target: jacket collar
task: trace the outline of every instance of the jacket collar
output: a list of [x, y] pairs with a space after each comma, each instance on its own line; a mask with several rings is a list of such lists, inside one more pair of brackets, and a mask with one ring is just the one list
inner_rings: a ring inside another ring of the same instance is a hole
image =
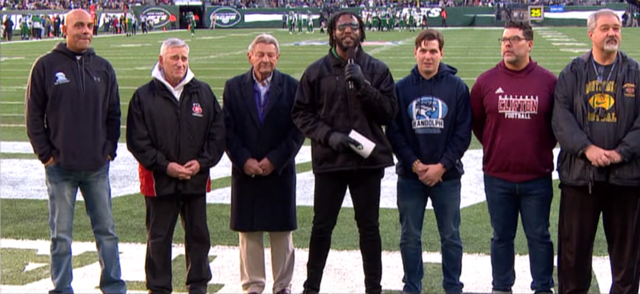
[[166, 80], [164, 74], [160, 68], [157, 62], [151, 73], [151, 76], [166, 86], [168, 90], [170, 90], [173, 95], [176, 96], [176, 99], [179, 99], [180, 94], [184, 89], [185, 85], [186, 85], [193, 80], [194, 76], [193, 72], [188, 67], [184, 79], [175, 87], [171, 86]]
[[[341, 57], [337, 56], [333, 52], [334, 48], [330, 48], [328, 53], [328, 57], [333, 67], [343, 67], [347, 64], [347, 60], [342, 59]], [[363, 50], [362, 46], [360, 45], [359, 45], [357, 50], [356, 51], [355, 62], [358, 64], [362, 64], [366, 54]]]
[[54, 52], [58, 52], [66, 56], [75, 61], [75, 59], [76, 61], [78, 56], [86, 57], [95, 55], [95, 50], [94, 52], [93, 48], [89, 48], [83, 52], [79, 53], [70, 50], [65, 42], [60, 42], [56, 44], [52, 50]]
[[[242, 82], [242, 99], [246, 105], [246, 109], [250, 110], [249, 112], [256, 125], [260, 126], [260, 123], [258, 115], [258, 108], [254, 99], [255, 95], [254, 85], [255, 82], [252, 68], [243, 75]], [[275, 69], [270, 78], [269, 97], [263, 118], [266, 119], [270, 111], [277, 101], [282, 91], [282, 81], [280, 72]]]

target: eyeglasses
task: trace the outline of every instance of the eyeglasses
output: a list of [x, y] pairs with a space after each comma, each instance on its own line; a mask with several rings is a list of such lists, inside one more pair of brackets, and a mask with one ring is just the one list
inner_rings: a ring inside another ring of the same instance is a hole
[[518, 43], [521, 41], [525, 40], [529, 40], [530, 39], [519, 37], [521, 36], [514, 36], [510, 37], [506, 37], [498, 38], [499, 42], [502, 44], [508, 42], [511, 44]]
[[337, 25], [337, 29], [342, 32], [343, 31], [345, 31], [347, 27], [351, 28], [352, 31], [356, 31], [359, 30], [359, 23], [342, 23], [344, 24], [339, 24]]

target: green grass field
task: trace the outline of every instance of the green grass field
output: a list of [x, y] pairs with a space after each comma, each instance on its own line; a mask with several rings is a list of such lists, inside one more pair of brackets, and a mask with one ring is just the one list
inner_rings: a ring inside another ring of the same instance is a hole
[[[327, 42], [329, 36], [321, 34], [290, 34], [278, 29], [260, 30], [235, 30], [197, 31], [197, 37], [191, 37], [187, 32], [157, 33], [127, 38], [123, 36], [94, 38], [93, 46], [98, 54], [111, 62], [116, 70], [120, 87], [123, 119], [125, 123], [129, 99], [136, 88], [149, 81], [151, 70], [157, 60], [161, 41], [169, 37], [186, 38], [190, 46], [190, 66], [197, 78], [210, 84], [218, 98], [221, 99], [225, 80], [249, 70], [246, 54], [247, 46], [258, 33], [269, 32], [279, 38], [281, 53], [278, 69], [299, 79], [306, 66], [328, 52], [328, 45], [300, 45], [300, 43]], [[49, 51], [57, 41], [53, 41], [2, 43], [0, 54], [0, 141], [28, 141], [24, 125], [24, 94], [29, 71], [35, 58]], [[500, 47], [497, 39], [503, 34], [501, 29], [465, 29], [443, 29], [445, 39], [444, 62], [458, 69], [458, 75], [471, 87], [478, 75], [495, 65], [500, 59]], [[589, 49], [590, 41], [584, 28], [536, 28], [532, 59], [556, 74], [575, 56]], [[2, 199], [1, 212], [2, 238], [41, 240], [48, 240], [47, 210], [46, 201], [19, 199]], [[365, 50], [388, 64], [396, 81], [406, 76], [414, 65], [413, 44], [416, 33], [411, 32], [367, 32], [367, 41], [386, 41], [395, 43], [365, 46]], [[113, 201], [117, 232], [122, 242], [144, 243], [146, 236], [144, 228], [144, 205], [142, 197], [137, 194], [117, 198]], [[461, 230], [465, 252], [488, 254], [492, 234], [485, 202], [463, 209]], [[209, 224], [213, 245], [237, 245], [237, 235], [229, 230], [229, 206], [222, 204], [208, 205]], [[344, 208], [333, 237], [333, 249], [358, 249], [353, 209]], [[397, 211], [393, 209], [382, 209], [380, 215], [381, 231], [383, 235], [383, 249], [391, 251], [398, 251], [399, 231]], [[294, 235], [295, 247], [308, 248], [313, 208], [299, 206], [298, 215], [299, 228]], [[431, 210], [426, 215], [423, 235], [424, 251], [439, 252], [439, 244], [434, 214]], [[622, 33], [622, 49], [635, 59], [640, 59], [640, 29], [625, 29]], [[83, 202], [77, 204], [75, 241], [93, 241], [88, 219], [84, 212]], [[559, 192], [556, 188], [551, 217], [552, 237], [556, 242]], [[599, 232], [593, 255], [603, 256], [607, 254], [604, 236]], [[0, 159], [36, 159], [32, 154], [0, 153]], [[516, 253], [527, 254], [526, 242], [520, 230], [516, 243]], [[440, 289], [438, 279], [430, 279], [424, 288], [431, 292]], [[214, 188], [229, 186], [229, 177], [213, 181]], [[298, 165], [298, 172], [310, 171], [310, 163]], [[182, 229], [177, 227], [175, 242], [182, 243]], [[3, 270], [12, 259], [2, 258]], [[480, 149], [479, 144], [474, 140], [470, 149]], [[3, 249], [2, 255], [10, 253]], [[11, 170], [2, 169], [3, 174]], [[3, 280], [6, 273], [2, 270]]]

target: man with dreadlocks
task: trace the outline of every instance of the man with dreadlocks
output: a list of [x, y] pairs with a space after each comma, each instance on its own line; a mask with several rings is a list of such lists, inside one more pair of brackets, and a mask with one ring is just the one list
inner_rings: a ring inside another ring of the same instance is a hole
[[[364, 269], [366, 293], [380, 293], [382, 268], [381, 261], [381, 241], [378, 224], [381, 181], [384, 174], [384, 168], [393, 165], [393, 160], [391, 147], [383, 132], [382, 125], [388, 125], [394, 118], [398, 109], [392, 75], [385, 64], [364, 52], [361, 43], [365, 38], [364, 22], [353, 12], [342, 11], [332, 16], [328, 26], [330, 49], [328, 55], [319, 59], [306, 69], [301, 79], [292, 111], [292, 116], [296, 125], [312, 142], [312, 160], [315, 177], [314, 214], [307, 267], [307, 279], [304, 285], [304, 293], [318, 293], [331, 242], [331, 235], [348, 187], [350, 191], [358, 228]], [[368, 155], [360, 151], [369, 142], [376, 145]], [[362, 134], [360, 139], [354, 133]]]

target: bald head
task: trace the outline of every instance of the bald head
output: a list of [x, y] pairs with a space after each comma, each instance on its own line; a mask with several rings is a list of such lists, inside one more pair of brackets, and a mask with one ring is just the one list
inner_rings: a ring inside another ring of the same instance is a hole
[[87, 11], [80, 9], [76, 9], [71, 11], [66, 15], [65, 22], [64, 32], [66, 36], [67, 48], [72, 51], [80, 53], [86, 51], [89, 47], [91, 43], [94, 24], [92, 17]]
[[80, 9], [75, 9], [73, 10], [72, 10], [66, 15], [65, 24], [67, 26], [71, 25], [79, 19], [83, 19], [83, 18], [91, 20], [91, 16], [86, 10]]

